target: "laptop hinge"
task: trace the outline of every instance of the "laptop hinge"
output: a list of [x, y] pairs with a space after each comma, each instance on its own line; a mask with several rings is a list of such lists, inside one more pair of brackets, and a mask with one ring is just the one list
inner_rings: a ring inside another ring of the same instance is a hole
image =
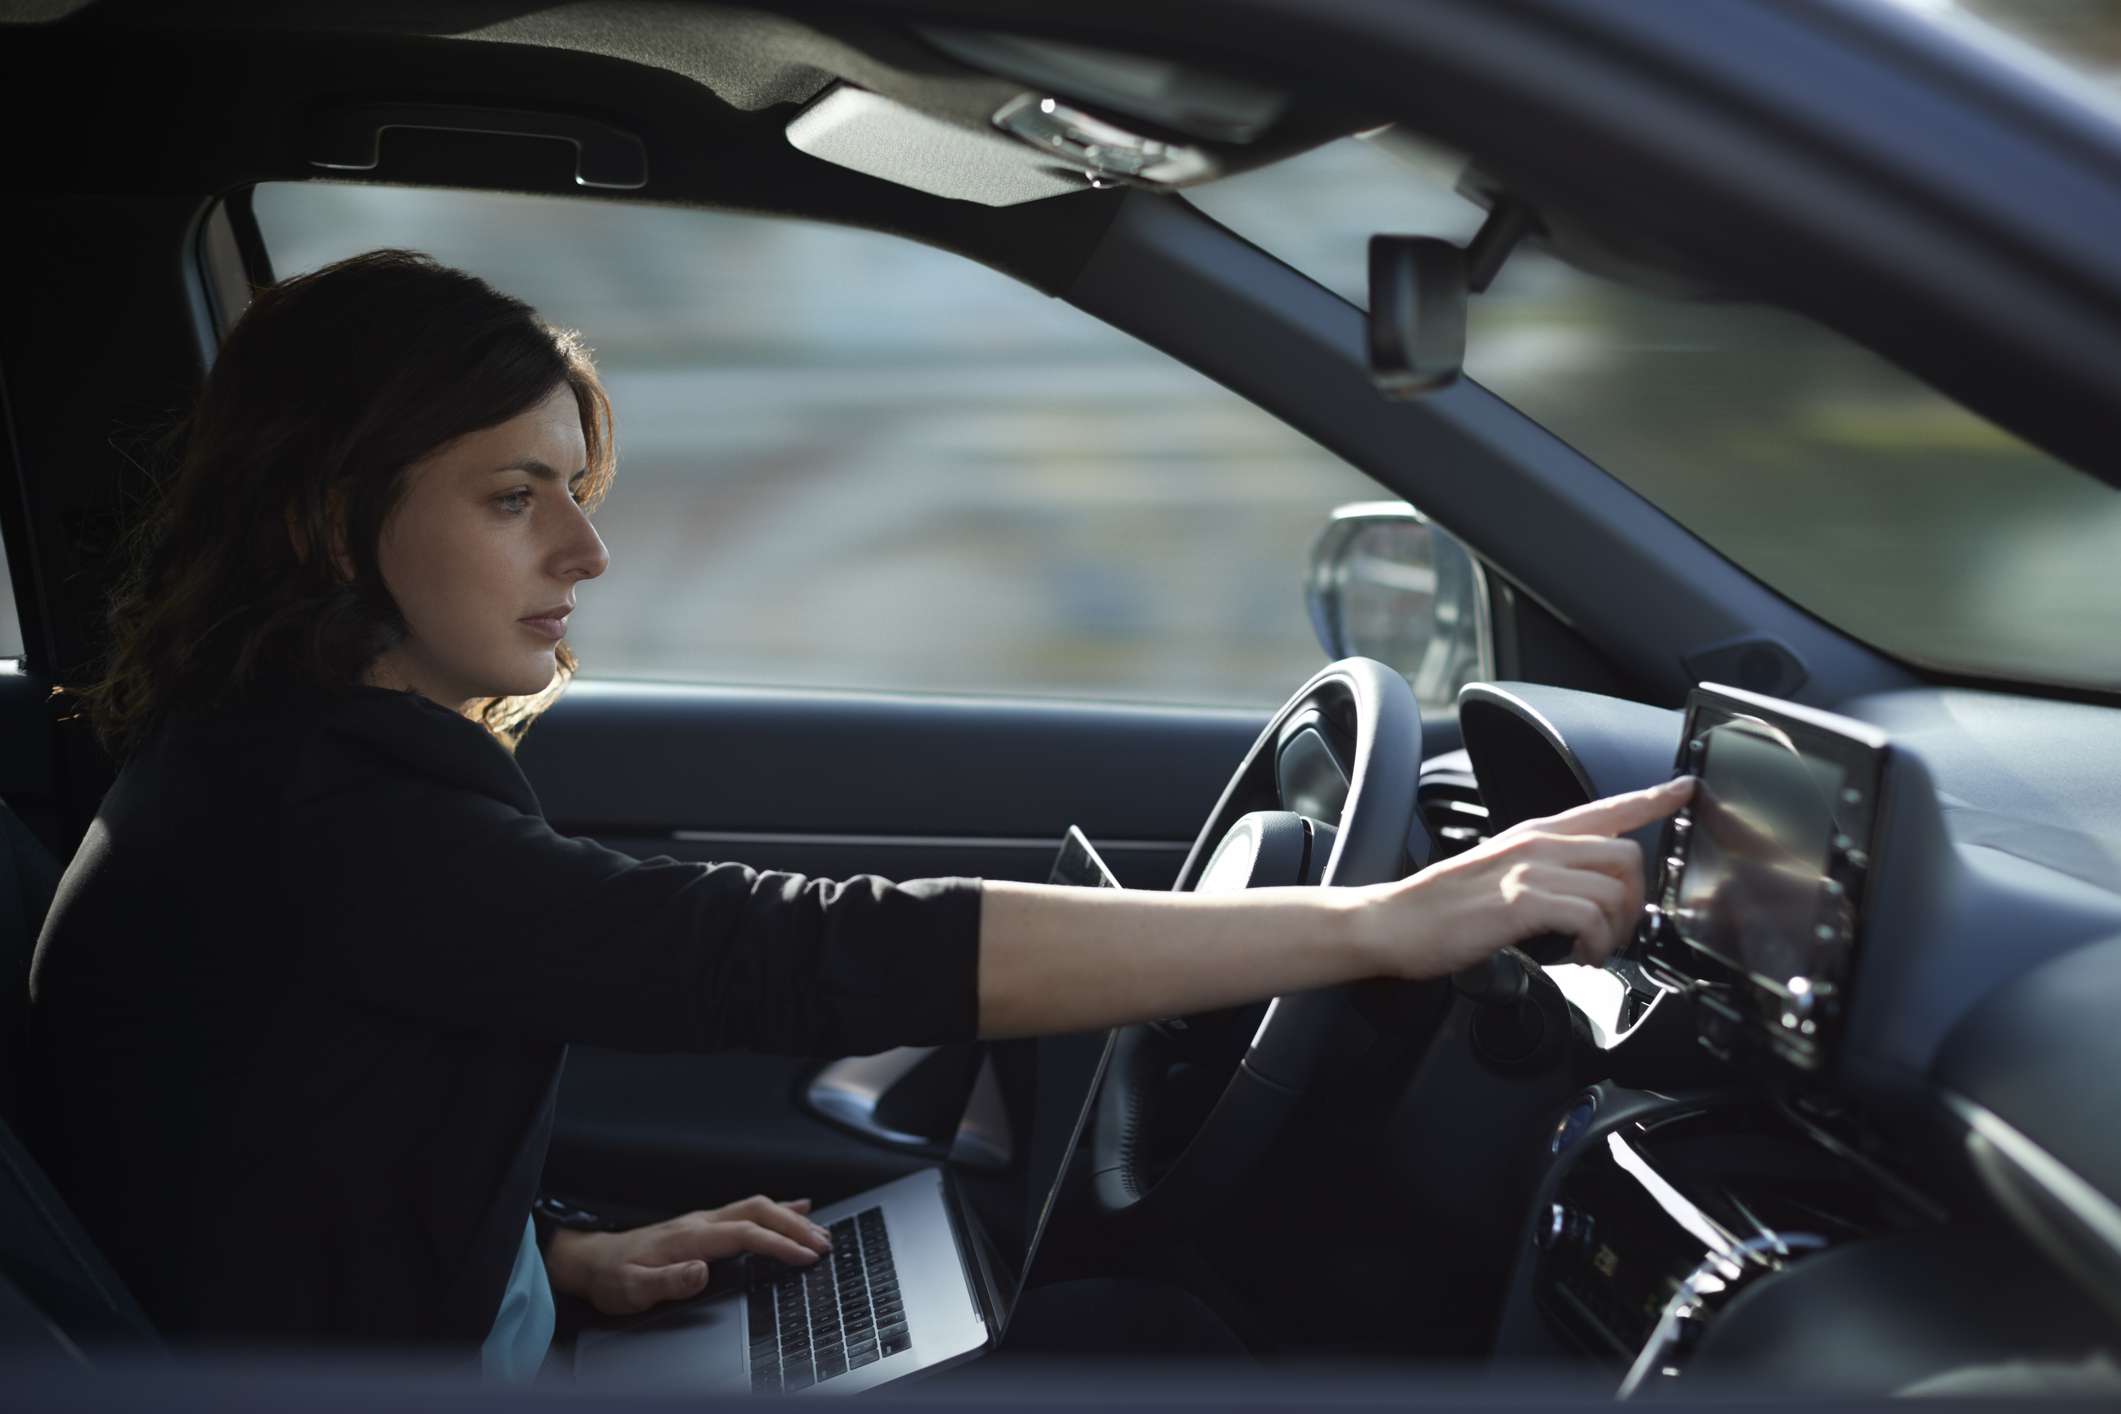
[[1001, 1265], [992, 1243], [965, 1195], [955, 1174], [947, 1167], [943, 1168], [945, 1208], [966, 1269], [973, 1274], [973, 1295], [990, 1332], [990, 1345], [998, 1345], [1007, 1323], [1009, 1303], [1003, 1294], [997, 1274]]

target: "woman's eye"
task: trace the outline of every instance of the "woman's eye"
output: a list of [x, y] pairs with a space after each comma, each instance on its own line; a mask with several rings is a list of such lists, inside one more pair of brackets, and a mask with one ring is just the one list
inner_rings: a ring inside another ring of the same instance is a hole
[[501, 495], [495, 498], [497, 503], [506, 511], [513, 514], [519, 514], [528, 509], [532, 493], [527, 489], [518, 489]]

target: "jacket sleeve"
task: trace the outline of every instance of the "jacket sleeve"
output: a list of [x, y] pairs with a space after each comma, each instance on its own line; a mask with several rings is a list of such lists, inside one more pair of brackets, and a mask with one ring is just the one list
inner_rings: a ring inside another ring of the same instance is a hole
[[526, 808], [328, 735], [308, 753], [286, 795], [281, 833], [282, 871], [310, 979], [385, 1008], [449, 1025], [640, 1051], [743, 1049], [803, 1055], [840, 1055], [969, 1039], [976, 1033], [980, 885], [970, 879], [825, 881], [725, 864], [637, 858], [550, 829], [523, 786]]

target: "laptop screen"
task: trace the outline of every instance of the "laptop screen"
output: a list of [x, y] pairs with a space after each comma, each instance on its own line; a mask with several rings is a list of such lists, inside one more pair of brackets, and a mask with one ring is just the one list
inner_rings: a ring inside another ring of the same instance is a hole
[[[954, 1155], [951, 1172], [981, 1234], [999, 1321], [1006, 1326], [1085, 1131], [1108, 1058], [1114, 1032], [1096, 1031], [995, 1043], [988, 1046], [987, 1068], [974, 1088], [968, 1120], [984, 1105], [999, 1104], [1008, 1140], [1006, 1163], [999, 1168]], [[1049, 883], [1087, 887], [1121, 887], [1079, 830], [1070, 826], [1049, 877]]]

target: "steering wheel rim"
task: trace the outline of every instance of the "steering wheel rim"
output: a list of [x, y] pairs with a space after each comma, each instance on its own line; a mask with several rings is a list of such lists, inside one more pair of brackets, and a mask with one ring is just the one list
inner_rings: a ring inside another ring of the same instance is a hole
[[[1145, 1023], [1119, 1029], [1091, 1125], [1092, 1202], [1101, 1214], [1119, 1217], [1145, 1208], [1197, 1210], [1211, 1191], [1230, 1186], [1269, 1150], [1328, 1060], [1366, 1039], [1351, 985], [1275, 997], [1214, 1106], [1167, 1173], [1153, 1178], [1146, 1172], [1145, 1152], [1164, 1068], [1158, 1027]], [[1415, 807], [1422, 751], [1419, 708], [1404, 676], [1376, 659], [1348, 658], [1329, 664], [1303, 685], [1274, 715], [1237, 768], [1190, 850], [1173, 889], [1191, 891], [1228, 833], [1262, 798], [1288, 805], [1290, 745], [1309, 733], [1301, 748], [1316, 776], [1317, 741], [1324, 742], [1347, 783], [1328, 857], [1311, 875], [1322, 886], [1370, 884], [1399, 878], [1428, 858], [1428, 843]]]

